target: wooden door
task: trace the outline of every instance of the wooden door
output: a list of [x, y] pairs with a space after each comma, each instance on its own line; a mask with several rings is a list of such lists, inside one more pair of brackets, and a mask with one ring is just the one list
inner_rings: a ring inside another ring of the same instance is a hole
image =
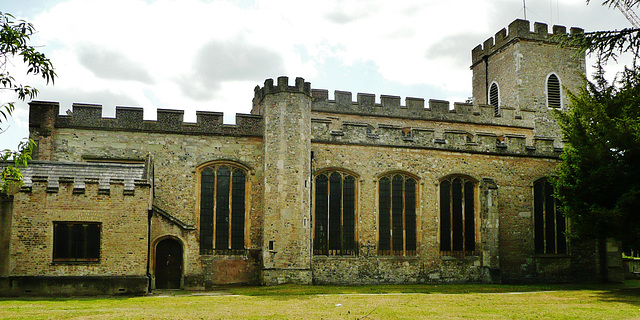
[[156, 247], [155, 272], [155, 277], [156, 289], [179, 289], [182, 275], [183, 252], [181, 244], [177, 241], [173, 239], [166, 239], [159, 242]]

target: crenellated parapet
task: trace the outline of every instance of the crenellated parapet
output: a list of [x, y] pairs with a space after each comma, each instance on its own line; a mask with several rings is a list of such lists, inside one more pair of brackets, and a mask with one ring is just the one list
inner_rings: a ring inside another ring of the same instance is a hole
[[[530, 40], [548, 42], [554, 42], [553, 36], [567, 34], [566, 26], [553, 25], [552, 29], [552, 33], [548, 33], [548, 24], [537, 22], [534, 23], [534, 31], [530, 31], [530, 22], [526, 20], [517, 19], [508, 26], [508, 30], [504, 28], [497, 32], [494, 37], [488, 38], [484, 43], [477, 46], [472, 50], [472, 66], [482, 61], [484, 57], [492, 54], [511, 42], [519, 40]], [[572, 27], [569, 34], [579, 34], [585, 31], [581, 28]]]
[[303, 78], [299, 77], [296, 78], [293, 86], [289, 86], [289, 78], [286, 76], [282, 76], [277, 78], [277, 83], [274, 85], [273, 79], [266, 79], [263, 87], [257, 86], [254, 88], [253, 109], [254, 109], [253, 114], [263, 114], [256, 110], [260, 105], [266, 95], [271, 94], [283, 92], [298, 93], [302, 93], [307, 95], [311, 95], [311, 85], [309, 82], [305, 82]]
[[511, 126], [530, 128], [534, 126], [535, 111], [531, 110], [503, 107], [497, 116], [493, 106], [487, 105], [476, 105], [458, 102], [454, 103], [452, 109], [450, 101], [431, 99], [427, 101], [421, 98], [406, 97], [403, 105], [400, 96], [380, 95], [380, 103], [376, 103], [376, 95], [366, 93], [358, 93], [354, 102], [352, 92], [340, 91], [334, 91], [334, 100], [329, 100], [329, 95], [327, 90], [312, 89], [311, 93], [313, 98], [312, 111], [317, 112], [322, 112], [368, 116], [400, 118], [420, 120], [428, 120]]
[[30, 161], [28, 166], [20, 169], [23, 175], [23, 185], [20, 191], [27, 192], [31, 192], [35, 183], [43, 183], [47, 193], [55, 193], [59, 192], [60, 186], [67, 183], [74, 194], [84, 194], [88, 184], [94, 184], [98, 185], [98, 194], [106, 195], [111, 194], [112, 185], [122, 185], [122, 189], [123, 195], [134, 195], [136, 188], [141, 187], [149, 187], [151, 178], [149, 171], [148, 164], [143, 163], [129, 164], [107, 163], [85, 163], [63, 162], [37, 161]]
[[519, 156], [557, 158], [562, 151], [563, 143], [559, 138], [528, 136], [523, 134], [488, 131], [496, 128], [486, 127], [487, 131], [469, 131], [453, 128], [432, 127], [406, 127], [397, 125], [377, 123], [377, 124], [329, 119], [313, 118], [312, 123], [312, 141], [318, 143], [395, 147], [419, 149], [434, 149], [446, 151], [455, 151], [471, 153], [480, 153]]
[[[197, 120], [194, 124], [183, 120], [184, 110], [157, 109], [157, 120], [143, 120], [143, 108], [133, 107], [116, 107], [115, 118], [102, 117], [102, 106], [98, 105], [73, 103], [71, 111], [64, 115], [58, 115], [59, 103], [55, 102], [31, 101], [30, 106], [30, 129], [39, 131], [39, 135], [46, 135], [52, 128], [74, 128], [119, 131], [131, 131], [165, 133], [216, 135], [249, 136], [262, 136], [263, 120], [261, 116], [246, 114], [236, 114], [236, 124], [232, 125], [223, 123], [223, 112], [210, 112], [200, 111], [196, 112]], [[54, 122], [50, 124], [50, 117], [54, 118]]]

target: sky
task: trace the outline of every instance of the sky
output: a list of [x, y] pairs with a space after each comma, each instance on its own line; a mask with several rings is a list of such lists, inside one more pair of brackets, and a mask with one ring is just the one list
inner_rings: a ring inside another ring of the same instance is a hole
[[[24, 76], [26, 69], [19, 59], [13, 59], [7, 70], [21, 83], [39, 88], [38, 100], [59, 102], [61, 114], [72, 108], [72, 102], [103, 105], [103, 117], [114, 117], [116, 106], [144, 107], [144, 119], [155, 120], [157, 108], [185, 110], [185, 121], [196, 122], [195, 110], [224, 112], [224, 123], [235, 123], [235, 113], [250, 113], [254, 86], [264, 84], [265, 79], [288, 75], [291, 85], [295, 77], [303, 77], [315, 89], [328, 89], [332, 100], [334, 90], [368, 93], [398, 96], [448, 100], [452, 102], [464, 101], [471, 96], [471, 50], [516, 19], [524, 19], [546, 23], [583, 28], [587, 31], [622, 29], [631, 26], [619, 10], [599, 5], [601, 1], [566, 0], [441, 0], [179, 0], [0, 0], [0, 10], [32, 23], [37, 31], [30, 43], [52, 60], [58, 76], [53, 86], [34, 76]], [[19, 140], [28, 136], [28, 105], [18, 100], [13, 118], [1, 124], [0, 149], [15, 148]], [[17, 101], [17, 97], [2, 89], [0, 102]]]

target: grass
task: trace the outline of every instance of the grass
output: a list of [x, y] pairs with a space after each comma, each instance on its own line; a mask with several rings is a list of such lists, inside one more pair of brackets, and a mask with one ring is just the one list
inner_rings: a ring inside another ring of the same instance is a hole
[[640, 319], [640, 280], [621, 284], [582, 285], [422, 285], [336, 286], [310, 286], [288, 285], [269, 287], [226, 287], [214, 292], [167, 291], [141, 297], [24, 298], [0, 299], [0, 318], [23, 319], [424, 319], [429, 318], [452, 319]]

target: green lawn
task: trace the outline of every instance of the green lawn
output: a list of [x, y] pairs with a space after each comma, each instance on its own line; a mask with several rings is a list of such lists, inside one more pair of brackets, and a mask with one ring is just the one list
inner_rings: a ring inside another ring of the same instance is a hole
[[31, 319], [242, 319], [425, 319], [429, 318], [454, 319], [640, 319], [640, 281], [634, 281], [623, 284], [597, 285], [544, 285], [520, 286], [498, 285], [398, 285], [345, 287], [341, 286], [296, 286], [290, 285], [270, 287], [228, 287], [212, 292], [164, 291], [141, 297], [26, 298], [0, 299], [0, 318]]

